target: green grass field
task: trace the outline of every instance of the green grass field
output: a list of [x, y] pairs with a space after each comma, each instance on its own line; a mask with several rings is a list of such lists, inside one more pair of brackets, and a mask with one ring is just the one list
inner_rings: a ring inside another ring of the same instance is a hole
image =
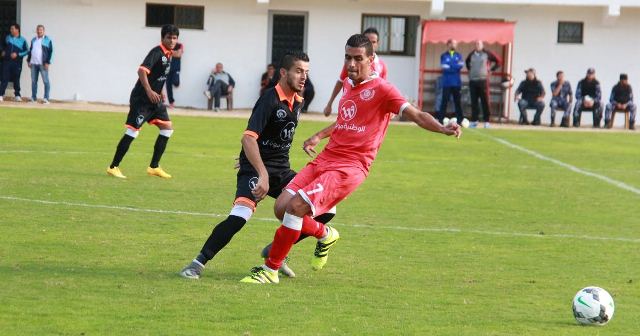
[[[261, 286], [238, 283], [251, 267], [260, 264], [259, 251], [271, 240], [278, 223], [273, 220], [271, 199], [263, 202], [251, 221], [208, 266], [201, 281], [186, 281], [176, 273], [196, 255], [214, 225], [229, 213], [235, 190], [234, 161], [247, 120], [174, 116], [175, 131], [161, 165], [175, 177], [169, 181], [145, 176], [157, 130], [146, 125], [121, 166], [128, 180], [109, 178], [105, 173], [123, 129], [125, 114], [1, 108], [0, 117], [0, 335], [12, 335], [526, 335], [632, 335], [640, 331], [640, 220], [638, 213], [640, 178], [640, 135], [631, 133], [488, 130], [467, 131], [459, 141], [412, 127], [392, 125], [367, 181], [340, 206], [334, 222], [343, 239], [336, 245], [324, 270], [314, 273], [308, 263], [316, 243], [309, 239], [293, 248], [291, 265], [299, 276], [294, 279], [281, 278], [280, 285]], [[589, 285], [605, 287], [614, 297], [617, 306], [613, 320], [605, 327], [580, 327], [571, 314], [571, 299], [578, 290]], [[292, 152], [292, 167], [300, 169], [307, 160], [300, 148], [301, 141], [328, 123], [301, 121]], [[498, 138], [636, 189], [630, 191], [606, 181], [568, 169], [497, 142]]]

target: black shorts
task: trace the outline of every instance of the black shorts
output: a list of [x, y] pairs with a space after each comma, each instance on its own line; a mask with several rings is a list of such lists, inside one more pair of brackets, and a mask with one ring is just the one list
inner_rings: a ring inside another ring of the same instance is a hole
[[[241, 166], [237, 175], [237, 187], [235, 200], [243, 199], [247, 199], [257, 205], [256, 199], [251, 192], [255, 186], [258, 180], [258, 174], [252, 166]], [[288, 168], [286, 169], [274, 169], [267, 167], [267, 169], [269, 176], [269, 190], [267, 195], [275, 199], [281, 194], [283, 190], [295, 176], [296, 172]]]
[[145, 122], [152, 124], [161, 124], [164, 122], [169, 122], [170, 120], [166, 107], [162, 102], [155, 104], [135, 102], [131, 103], [126, 123], [132, 129], [139, 130]]

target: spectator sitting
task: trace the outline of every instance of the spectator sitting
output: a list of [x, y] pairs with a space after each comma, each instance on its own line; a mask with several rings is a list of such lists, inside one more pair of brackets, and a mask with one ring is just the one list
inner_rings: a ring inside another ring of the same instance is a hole
[[526, 77], [527, 78], [520, 83], [515, 93], [515, 101], [517, 102], [520, 113], [520, 124], [528, 125], [527, 108], [535, 108], [536, 111], [532, 125], [540, 125], [540, 117], [544, 109], [544, 101], [545, 91], [541, 82], [541, 81], [536, 78], [535, 69], [531, 68], [525, 70]]
[[304, 101], [301, 110], [302, 113], [306, 113], [308, 110], [308, 108], [312, 101], [315, 95], [315, 92], [314, 87], [309, 77], [307, 77], [305, 83], [303, 94]]
[[605, 127], [611, 128], [613, 124], [613, 120], [611, 120], [612, 111], [616, 110], [625, 111], [630, 113], [629, 120], [629, 129], [634, 130], [635, 128], [635, 122], [636, 106], [633, 101], [632, 87], [628, 84], [628, 78], [627, 74], [621, 74], [619, 82], [612, 88], [609, 105], [608, 103], [606, 107], [605, 118]]
[[166, 86], [167, 96], [169, 103], [170, 108], [175, 108], [175, 101], [173, 93], [173, 87], [179, 87], [180, 83], [181, 58], [184, 52], [184, 47], [182, 43], [177, 43], [172, 52], [170, 70], [166, 80]]
[[573, 95], [571, 86], [569, 82], [565, 81], [563, 71], [558, 71], [556, 75], [556, 81], [552, 82], [550, 86], [552, 95], [550, 103], [551, 113], [551, 127], [555, 126], [555, 113], [556, 109], [561, 109], [564, 111], [560, 127], [569, 127], [570, 110], [573, 99]]
[[214, 109], [217, 113], [220, 109], [220, 96], [226, 96], [232, 93], [233, 89], [235, 86], [235, 82], [231, 75], [224, 71], [222, 63], [217, 63], [214, 71], [210, 75], [207, 81], [208, 89], [204, 93], [208, 99], [214, 99]]
[[588, 68], [586, 77], [578, 83], [575, 95], [576, 99], [576, 103], [574, 109], [574, 116], [573, 127], [580, 127], [581, 115], [582, 111], [592, 109], [593, 113], [593, 128], [599, 128], [601, 117], [601, 88], [599, 82], [595, 77], [595, 68]]
[[263, 73], [261, 79], [261, 83], [260, 96], [262, 96], [265, 90], [270, 87], [274, 80], [276, 73], [275, 65], [270, 63], [267, 67], [267, 72]]

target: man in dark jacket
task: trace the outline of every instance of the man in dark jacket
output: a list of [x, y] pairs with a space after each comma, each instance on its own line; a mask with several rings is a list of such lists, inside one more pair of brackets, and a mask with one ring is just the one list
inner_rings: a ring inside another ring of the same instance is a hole
[[20, 78], [22, 67], [23, 59], [29, 52], [29, 47], [26, 40], [20, 34], [20, 25], [16, 23], [10, 26], [10, 35], [6, 36], [5, 45], [1, 54], [3, 61], [2, 81], [0, 85], [0, 101], [2, 101], [9, 82], [14, 82], [15, 97], [15, 101], [22, 101], [20, 93]]
[[540, 117], [544, 109], [544, 101], [545, 91], [541, 81], [537, 79], [534, 68], [525, 69], [526, 77], [527, 78], [520, 83], [515, 93], [515, 101], [517, 102], [520, 113], [520, 124], [528, 125], [527, 109], [536, 109], [536, 111], [532, 125], [540, 125]]
[[460, 71], [463, 67], [464, 63], [462, 55], [456, 51], [457, 41], [450, 39], [447, 43], [448, 50], [441, 55], [440, 62], [442, 70], [442, 77], [441, 81], [442, 91], [442, 95], [441, 104], [438, 111], [437, 119], [442, 123], [447, 109], [448, 101], [450, 100], [450, 96], [453, 96], [457, 120], [459, 124], [464, 119], [462, 109], [460, 96], [462, 81], [461, 83]]
[[475, 44], [475, 50], [469, 54], [466, 60], [466, 66], [469, 71], [469, 89], [472, 109], [471, 128], [477, 127], [480, 107], [478, 102], [481, 101], [483, 112], [483, 117], [485, 124], [485, 128], [489, 127], [490, 117], [489, 94], [489, 80], [490, 72], [497, 70], [500, 66], [501, 62], [496, 55], [489, 51], [484, 49], [483, 41], [479, 40]]
[[629, 112], [629, 127], [631, 130], [635, 129], [635, 122], [636, 106], [633, 101], [633, 96], [632, 89], [628, 82], [628, 78], [627, 74], [620, 74], [620, 81], [612, 88], [609, 105], [607, 103], [605, 114], [605, 121], [604, 123], [605, 127], [610, 128], [614, 125], [611, 119], [612, 110]]
[[578, 83], [575, 96], [576, 97], [576, 101], [574, 109], [574, 116], [573, 127], [580, 127], [581, 114], [585, 110], [592, 110], [593, 114], [593, 128], [599, 128], [602, 114], [601, 97], [601, 89], [599, 81], [595, 77], [595, 68], [588, 68], [586, 77]]

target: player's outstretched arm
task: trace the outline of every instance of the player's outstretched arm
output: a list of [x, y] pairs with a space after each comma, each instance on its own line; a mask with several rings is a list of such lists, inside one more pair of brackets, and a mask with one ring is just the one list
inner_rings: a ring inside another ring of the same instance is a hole
[[311, 157], [314, 157], [317, 153], [315, 150], [315, 146], [323, 139], [330, 136], [335, 126], [335, 122], [332, 124], [311, 136], [311, 137], [304, 141], [303, 146], [302, 146], [305, 153]]
[[343, 82], [338, 80], [335, 85], [330, 98], [324, 110], [324, 115], [328, 117], [329, 116], [331, 115], [332, 109], [332, 105], [334, 101], [341, 89], [343, 85]]
[[258, 174], [258, 182], [256, 187], [251, 191], [258, 201], [265, 197], [269, 190], [269, 176], [266, 168], [261, 158], [257, 141], [257, 138], [250, 135], [244, 134], [241, 141], [245, 155]]
[[446, 126], [444, 126], [440, 123], [428, 113], [419, 110], [412, 105], [408, 105], [402, 113], [408, 119], [412, 121], [421, 127], [430, 131], [444, 134], [449, 136], [453, 135], [458, 139], [462, 134], [462, 130], [460, 126], [456, 123], [450, 123]]

